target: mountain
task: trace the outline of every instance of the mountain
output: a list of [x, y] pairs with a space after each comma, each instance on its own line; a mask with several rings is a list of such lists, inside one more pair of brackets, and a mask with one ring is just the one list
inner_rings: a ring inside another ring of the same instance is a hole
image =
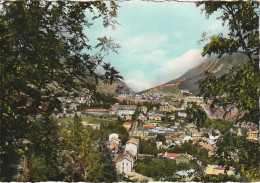
[[139, 94], [146, 93], [154, 93], [156, 92], [169, 94], [172, 93], [177, 92], [178, 89], [188, 89], [192, 94], [197, 95], [199, 91], [198, 88], [198, 84], [197, 82], [204, 77], [204, 74], [206, 70], [213, 73], [216, 76], [220, 76], [227, 71], [227, 68], [244, 63], [248, 62], [248, 60], [247, 56], [240, 54], [235, 54], [237, 55], [232, 55], [223, 57], [220, 59], [209, 59], [194, 67], [190, 69], [182, 75], [176, 79], [170, 81], [164, 84], [141, 92], [139, 92]]

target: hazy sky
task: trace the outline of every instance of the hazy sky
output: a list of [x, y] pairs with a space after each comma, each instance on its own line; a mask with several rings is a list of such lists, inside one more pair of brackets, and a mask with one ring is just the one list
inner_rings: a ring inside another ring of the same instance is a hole
[[119, 7], [117, 21], [120, 23], [115, 30], [108, 28], [104, 28], [100, 25], [93, 26], [86, 34], [90, 37], [100, 37], [105, 35], [114, 39], [116, 43], [120, 44], [121, 48], [118, 50], [119, 54], [111, 53], [104, 60], [109, 62], [119, 70], [127, 85], [135, 91], [139, 91], [150, 88], [169, 81], [176, 78], [181, 75], [189, 69], [199, 64], [203, 59], [201, 55], [201, 51], [205, 43], [199, 44], [196, 42], [201, 39], [202, 33], [204, 31], [210, 32], [211, 35], [221, 32], [226, 32], [226, 28], [222, 26], [220, 21], [216, 20], [217, 15], [214, 15], [208, 19], [205, 19], [205, 15], [201, 13], [200, 9], [194, 3], [174, 2], [156, 2], [134, 1], [126, 1], [117, 3], [121, 6]]

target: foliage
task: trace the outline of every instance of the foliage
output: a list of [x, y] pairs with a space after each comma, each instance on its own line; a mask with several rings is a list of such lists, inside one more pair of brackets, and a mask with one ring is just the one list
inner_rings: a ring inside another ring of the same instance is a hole
[[[64, 163], [65, 170], [63, 170], [64, 174], [64, 180], [69, 181], [93, 181], [98, 182], [102, 181], [109, 182], [116, 181], [116, 176], [112, 176], [116, 174], [115, 168], [110, 155], [110, 152], [107, 147], [105, 142], [106, 142], [108, 137], [107, 130], [111, 128], [110, 125], [101, 132], [101, 130], [95, 131], [83, 128], [80, 118], [76, 117], [75, 116], [74, 123], [67, 129], [62, 126], [61, 131], [63, 149], [68, 151], [65, 152]], [[93, 135], [100, 132], [96, 137]], [[107, 138], [104, 138], [103, 134], [105, 134]]]
[[206, 113], [202, 108], [201, 106], [197, 105], [198, 104], [194, 102], [193, 101], [191, 109], [190, 107], [186, 108], [186, 112], [187, 116], [185, 119], [186, 122], [190, 123], [194, 123], [198, 129], [202, 127], [204, 123], [207, 118], [207, 114]]
[[166, 139], [167, 138], [163, 135], [159, 134], [156, 136], [156, 141], [161, 141], [159, 142], [165, 143]]
[[100, 127], [100, 130], [96, 131], [90, 131], [91, 138], [94, 140], [96, 140], [100, 139], [104, 141], [107, 141], [110, 133], [115, 133], [119, 134], [119, 137], [122, 141], [122, 143], [125, 143], [128, 139], [129, 136], [127, 132], [126, 128], [125, 128], [121, 125], [120, 125], [115, 122], [110, 122], [112, 123], [102, 123]]
[[222, 134], [223, 134], [229, 130], [232, 126], [234, 123], [234, 121], [217, 120], [212, 120], [213, 122], [214, 127], [220, 131], [221, 133]]
[[[135, 168], [136, 172], [140, 173], [146, 176], [154, 178], [158, 182], [161, 178], [168, 177], [169, 175], [169, 180], [176, 171], [177, 172], [178, 168], [177, 170], [176, 162], [172, 160], [168, 159], [157, 159], [153, 160], [149, 158], [147, 158], [143, 160], [139, 160], [137, 165]], [[172, 179], [170, 180], [167, 181], [170, 181], [174, 179]]]
[[221, 140], [217, 142], [217, 149], [218, 147], [216, 154], [217, 154], [216, 158], [217, 158], [221, 166], [226, 166], [227, 168], [231, 167], [235, 167], [237, 173], [240, 173], [242, 177], [246, 177], [250, 179], [250, 181], [259, 181], [260, 179], [259, 168], [260, 156], [259, 158], [260, 151], [260, 147], [258, 143], [256, 142], [251, 141], [247, 140], [246, 139], [245, 137], [241, 137], [235, 136], [229, 133], [224, 134], [224, 135]]
[[113, 66], [112, 68], [110, 63], [104, 63], [102, 66], [105, 71], [104, 78], [105, 76], [107, 83], [108, 81], [111, 86], [113, 82], [116, 81], [123, 79], [123, 77], [119, 75], [119, 73]]
[[106, 95], [98, 93], [95, 93], [92, 97], [93, 102], [92, 102], [88, 108], [103, 108], [108, 109], [113, 105], [115, 104], [117, 100], [116, 99], [113, 95]]
[[198, 169], [200, 168], [197, 164], [192, 162], [187, 164], [185, 163], [183, 163], [177, 164], [175, 160], [167, 159], [169, 158], [159, 159], [154, 159], [146, 158], [142, 160], [137, 161], [139, 162], [138, 163], [135, 168], [136, 172], [140, 173], [146, 176], [151, 177], [157, 181], [180, 181], [176, 176], [175, 178], [174, 173], [180, 170], [187, 170], [192, 168], [194, 169]]
[[[259, 11], [259, 2], [249, 1], [239, 1], [231, 3], [225, 2], [201, 2], [197, 3], [197, 6], [203, 6], [203, 11], [209, 16], [217, 11], [221, 11], [222, 13], [218, 19], [222, 20], [223, 24], [228, 26], [229, 32], [225, 37], [221, 33], [217, 36], [212, 36], [209, 43], [204, 46], [203, 55], [217, 54], [219, 58], [223, 55], [227, 54], [240, 53], [245, 54], [248, 58], [249, 62], [240, 65], [236, 67], [231, 67], [226, 73], [219, 77], [214, 76], [211, 72], [205, 72], [205, 78], [199, 81], [200, 94], [204, 95], [204, 100], [208, 101], [211, 100], [211, 108], [215, 108], [216, 111], [218, 108], [222, 108], [226, 111], [224, 117], [234, 109], [238, 109], [239, 112], [237, 116], [239, 120], [251, 121], [255, 123], [259, 123], [260, 112], [259, 108], [260, 86], [259, 53], [259, 17], [257, 11]], [[247, 177], [252, 181], [259, 180], [259, 144], [247, 140], [243, 137], [236, 137], [226, 132], [217, 144], [217, 159], [221, 165], [225, 166], [228, 168], [231, 166], [235, 167], [237, 172], [241, 174], [242, 177]], [[223, 134], [227, 129], [226, 125], [220, 125], [217, 123]], [[203, 41], [208, 40], [205, 36], [202, 40]]]
[[233, 124], [234, 126], [235, 121], [231, 121], [216, 119], [211, 119], [207, 118], [204, 123], [203, 123], [201, 127], [209, 128], [214, 129], [216, 129], [220, 131], [221, 133], [222, 134], [223, 134], [229, 130], [232, 126]]
[[198, 158], [202, 163], [204, 165], [206, 165], [212, 162], [212, 161], [209, 157], [208, 159], [208, 154], [207, 150], [204, 149], [199, 146], [199, 144], [192, 144], [192, 141], [188, 141], [190, 142], [185, 142], [180, 146], [176, 146], [167, 150], [167, 152], [176, 153], [187, 153]]
[[23, 155], [25, 163], [23, 170], [22, 168], [22, 173], [24, 177], [22, 181], [44, 181], [51, 180], [56, 181], [61, 178], [58, 167], [60, 164], [57, 153], [61, 146], [60, 145], [58, 133], [58, 126], [56, 122], [47, 118], [43, 118], [36, 121], [32, 123], [30, 127], [31, 129], [29, 135], [32, 137], [29, 142], [24, 141], [23, 148], [19, 149], [18, 154]]
[[[203, 6], [202, 12], [203, 10], [205, 12], [207, 17], [217, 11], [221, 11], [223, 13], [217, 18], [223, 21], [223, 25], [227, 25], [229, 31], [228, 35], [219, 34], [218, 36], [213, 36], [210, 38], [210, 42], [205, 45], [202, 54], [203, 56], [207, 55], [216, 54], [220, 57], [226, 54], [240, 53], [244, 54], [248, 57], [249, 63], [240, 65], [237, 67], [232, 67], [223, 75], [218, 78], [209, 72], [205, 72], [205, 78], [199, 81], [200, 94], [203, 95], [206, 101], [211, 100], [211, 108], [218, 108], [222, 107], [226, 112], [224, 116], [228, 113], [237, 108], [241, 113], [237, 117], [243, 120], [251, 121], [258, 123], [260, 114], [259, 103], [260, 92], [258, 89], [260, 85], [259, 56], [259, 17], [257, 12], [259, 7], [259, 3], [253, 1], [221, 2], [207, 2], [201, 2], [197, 3], [197, 6]], [[209, 39], [204, 37], [202, 41]]]
[[153, 139], [143, 140], [145, 139], [140, 139], [139, 142], [139, 153], [142, 154], [150, 154], [156, 156], [157, 156], [158, 150], [157, 151], [156, 141]]
[[[16, 172], [17, 163], [20, 158], [19, 149], [23, 148], [23, 140], [33, 141], [34, 137], [38, 133], [41, 128], [31, 129], [32, 123], [35, 123], [35, 117], [40, 114], [48, 116], [58, 106], [57, 97], [62, 93], [68, 93], [79, 92], [88, 93], [95, 92], [95, 85], [88, 81], [92, 76], [96, 76], [95, 71], [96, 67], [101, 64], [103, 56], [107, 54], [109, 50], [114, 51], [119, 46], [115, 44], [108, 38], [99, 38], [99, 45], [90, 45], [89, 40], [83, 32], [83, 26], [90, 28], [96, 18], [102, 18], [104, 26], [114, 25], [118, 7], [113, 1], [109, 4], [95, 1], [86, 3], [70, 2], [20, 1], [22, 2], [2, 2], [0, 16], [0, 72], [1, 76], [0, 125], [1, 132], [0, 145], [5, 154], [0, 154], [1, 170], [1, 181], [11, 181], [13, 176]], [[43, 142], [39, 141], [39, 144], [32, 143], [28, 151], [33, 151], [33, 146], [44, 146]], [[96, 51], [96, 55], [92, 55], [90, 50]], [[36, 155], [36, 159], [40, 156]]]

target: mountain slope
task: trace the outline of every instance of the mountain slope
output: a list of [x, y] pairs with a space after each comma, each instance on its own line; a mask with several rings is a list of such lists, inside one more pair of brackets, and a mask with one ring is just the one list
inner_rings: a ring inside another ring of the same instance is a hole
[[177, 89], [187, 89], [196, 96], [198, 93], [198, 84], [197, 82], [204, 77], [204, 74], [206, 70], [213, 73], [215, 76], [219, 76], [226, 72], [227, 68], [244, 63], [248, 62], [248, 60], [247, 56], [239, 54], [236, 55], [226, 56], [220, 59], [210, 60], [205, 61], [198, 65], [190, 69], [181, 76], [178, 78], [170, 81], [164, 84], [144, 91], [138, 93], [151, 93], [155, 92], [166, 93], [165, 90], [167, 91], [167, 88], [171, 87], [175, 87], [177, 92]]

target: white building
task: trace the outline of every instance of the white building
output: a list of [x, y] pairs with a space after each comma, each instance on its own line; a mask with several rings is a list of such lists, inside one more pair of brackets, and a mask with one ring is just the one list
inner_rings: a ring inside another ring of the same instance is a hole
[[119, 138], [119, 134], [115, 133], [113, 133], [109, 135], [109, 141], [110, 141], [114, 138], [118, 139]]
[[187, 116], [187, 114], [186, 113], [178, 112], [178, 116], [181, 117], [182, 117], [186, 118]]
[[133, 163], [133, 159], [132, 159], [128, 157], [125, 157], [121, 159], [118, 164], [118, 170], [120, 174], [130, 174], [132, 171]]

